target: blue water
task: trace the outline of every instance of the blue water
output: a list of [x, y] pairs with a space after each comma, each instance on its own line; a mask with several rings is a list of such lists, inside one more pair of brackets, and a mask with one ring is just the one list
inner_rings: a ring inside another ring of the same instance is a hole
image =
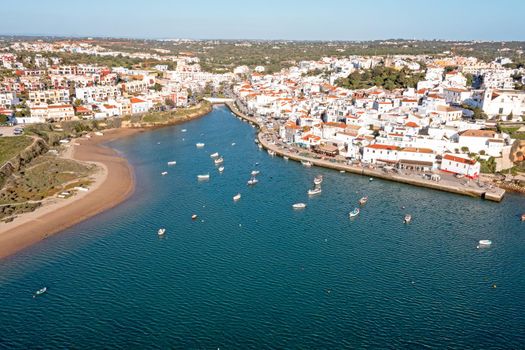
[[[525, 225], [516, 216], [525, 210], [525, 198], [509, 194], [501, 204], [419, 188], [316, 168], [306, 169], [297, 163], [270, 157], [254, 145], [255, 130], [222, 107], [199, 120], [122, 139], [110, 145], [128, 158], [136, 171], [137, 189], [130, 201], [65, 231], [0, 262], [0, 348], [180, 348], [201, 349], [294, 348], [298, 349], [389, 348], [524, 349], [525, 339]], [[308, 200], [306, 193], [316, 174], [324, 174], [323, 194]], [[355, 221], [346, 216], [362, 195], [369, 195], [369, 201]], [[225, 157], [225, 173], [219, 174], [208, 154], [218, 151]], [[252, 169], [260, 170], [260, 183], [251, 189], [245, 186]], [[493, 247], [483, 250], [475, 249], [479, 239], [492, 239]], [[309, 206], [303, 211], [293, 211], [291, 204], [305, 201]], [[198, 183], [195, 175], [210, 172], [211, 181]], [[46, 285], [49, 293], [32, 299], [34, 291]], [[414, 216], [411, 225], [402, 224], [406, 211]], [[159, 226], [168, 229], [164, 239], [157, 236]], [[240, 192], [243, 198], [235, 204], [231, 197]], [[195, 142], [206, 142], [205, 149], [196, 149]], [[168, 168], [166, 162], [176, 160], [178, 165]], [[197, 221], [190, 220], [193, 213], [200, 215]], [[159, 176], [166, 169], [168, 176]]]

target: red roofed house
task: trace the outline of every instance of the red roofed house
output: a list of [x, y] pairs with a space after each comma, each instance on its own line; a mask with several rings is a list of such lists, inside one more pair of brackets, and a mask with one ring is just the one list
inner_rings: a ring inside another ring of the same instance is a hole
[[363, 156], [362, 160], [365, 162], [374, 163], [380, 162], [385, 163], [397, 163], [398, 159], [398, 146], [379, 144], [376, 143], [363, 148]]
[[148, 111], [150, 107], [148, 102], [144, 100], [138, 98], [132, 97], [134, 98], [130, 98], [131, 108], [131, 113], [134, 114], [144, 113]]
[[452, 154], [447, 153], [443, 157], [441, 165], [441, 170], [455, 174], [463, 175], [468, 177], [474, 179], [478, 177], [480, 173], [480, 164], [479, 162], [464, 155]]

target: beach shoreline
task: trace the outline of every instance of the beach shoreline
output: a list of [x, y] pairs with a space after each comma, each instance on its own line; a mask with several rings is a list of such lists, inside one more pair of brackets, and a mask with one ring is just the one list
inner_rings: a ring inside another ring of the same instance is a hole
[[93, 182], [88, 192], [80, 192], [68, 199], [51, 198], [41, 207], [32, 212], [22, 214], [12, 222], [2, 224], [0, 228], [0, 259], [13, 255], [23, 249], [48, 237], [118, 205], [126, 200], [133, 194], [135, 187], [135, 181], [133, 169], [127, 160], [106, 144], [117, 139], [130, 136], [144, 131], [144, 129], [136, 128], [118, 128], [104, 131], [104, 135], [87, 138], [75, 139], [63, 157], [82, 162], [96, 164], [99, 170], [92, 176]]

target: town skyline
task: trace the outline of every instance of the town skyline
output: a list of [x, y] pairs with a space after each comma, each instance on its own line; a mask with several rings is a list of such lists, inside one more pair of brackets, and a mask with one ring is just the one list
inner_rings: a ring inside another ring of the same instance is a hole
[[[42, 3], [34, 0], [29, 0], [23, 8], [9, 3], [4, 5], [4, 11], [13, 15], [3, 19], [0, 25], [1, 35], [75, 37], [102, 37], [140, 39], [168, 39], [185, 38], [195, 40], [277, 40], [312, 41], [368, 41], [401, 38], [409, 40], [496, 41], [519, 41], [524, 39], [520, 26], [520, 14], [525, 11], [525, 4], [518, 1], [507, 1], [505, 6], [495, 7], [488, 1], [464, 1], [459, 4], [448, 0], [433, 4], [426, 4], [423, 9], [413, 0], [390, 2], [382, 0], [369, 4], [331, 0], [320, 5], [312, 1], [291, 1], [284, 3], [271, 0], [262, 5], [241, 3], [235, 0], [217, 3], [208, 0], [191, 3], [173, 3], [162, 0], [155, 1], [153, 5], [138, 1], [125, 2], [117, 1], [109, 3], [96, 0], [91, 2], [89, 11], [61, 0]], [[18, 21], [21, 15], [26, 20]]]

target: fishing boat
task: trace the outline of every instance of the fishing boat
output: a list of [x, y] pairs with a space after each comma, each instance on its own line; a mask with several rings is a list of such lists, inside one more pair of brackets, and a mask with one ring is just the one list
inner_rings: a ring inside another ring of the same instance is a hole
[[200, 175], [197, 175], [198, 180], [209, 180], [210, 176], [209, 174], [204, 174]]
[[270, 156], [275, 156], [276, 153], [274, 151], [270, 150], [267, 151]]
[[252, 176], [255, 176], [259, 174], [261, 172], [257, 170], [253, 170], [251, 173]]
[[301, 164], [306, 167], [311, 167], [312, 165], [312, 163], [308, 161], [301, 161]]
[[196, 220], [198, 217], [198, 215], [196, 214], [194, 214], [191, 216], [192, 220]]
[[302, 209], [306, 208], [306, 204], [304, 203], [296, 203], [291, 206], [295, 209]]
[[34, 298], [43, 294], [47, 292], [47, 287], [44, 287], [38, 290], [34, 293], [33, 298]]
[[322, 192], [321, 188], [317, 187], [316, 188], [308, 190], [308, 195], [316, 195], [321, 193]]
[[164, 176], [168, 174], [168, 173], [169, 172], [165, 171], [160, 174], [163, 176]]
[[198, 148], [202, 148], [206, 145], [203, 143], [196, 143], [196, 147]]
[[160, 228], [158, 231], [158, 235], [161, 236], [165, 234], [166, 230], [165, 228]]
[[407, 224], [411, 222], [412, 218], [410, 214], [406, 214], [404, 218], [404, 223]]
[[315, 177], [313, 182], [314, 182], [315, 185], [320, 185], [323, 181], [323, 176], [321, 175], [319, 175]]
[[241, 196], [241, 194], [239, 193], [233, 197], [233, 200], [236, 201], [240, 200]]
[[212, 158], [216, 158], [219, 157], [219, 153], [217, 152], [213, 153], [209, 156]]
[[349, 217], [352, 218], [357, 216], [358, 214], [359, 216], [360, 210], [359, 208], [355, 208], [354, 210], [349, 213]]
[[364, 205], [366, 204], [368, 200], [368, 196], [365, 196], [359, 199], [359, 203], [360, 205]]
[[249, 186], [254, 185], [258, 183], [258, 181], [255, 177], [254, 175], [247, 183]]
[[176, 165], [176, 161], [169, 161], [166, 163], [170, 166]]
[[220, 166], [218, 169], [218, 170], [221, 174], [224, 170], [224, 166]]
[[486, 248], [491, 246], [492, 245], [492, 241], [490, 240], [480, 240], [478, 243], [477, 249], [481, 248]]
[[214, 160], [215, 165], [216, 164], [222, 164], [224, 161], [225, 160], [221, 157]]

